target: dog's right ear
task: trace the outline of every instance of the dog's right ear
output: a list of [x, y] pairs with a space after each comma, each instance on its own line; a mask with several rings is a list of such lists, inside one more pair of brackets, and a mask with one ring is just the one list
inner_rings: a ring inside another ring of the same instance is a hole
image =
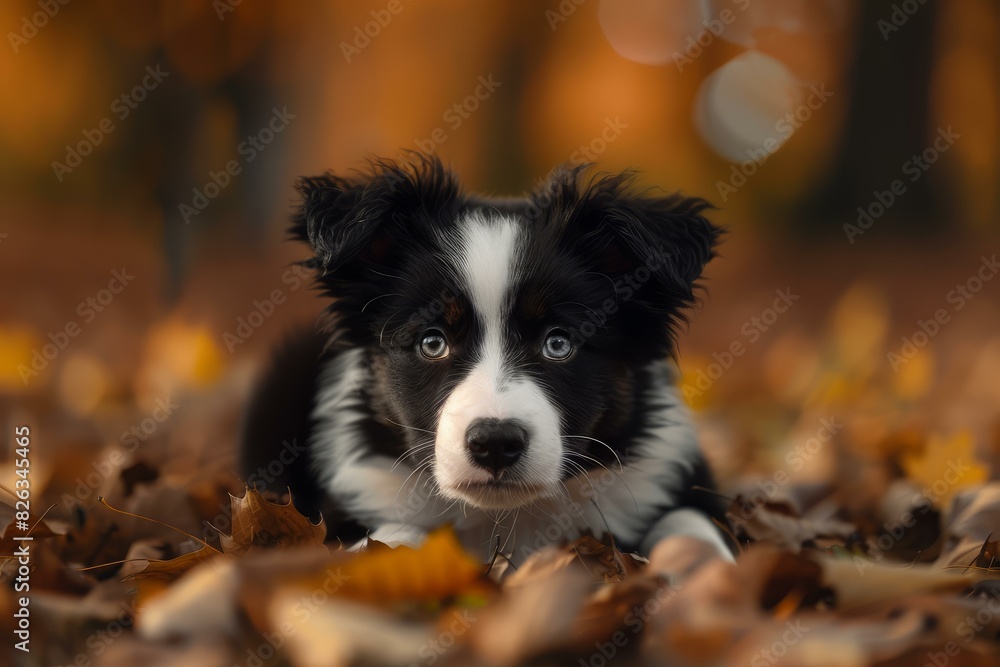
[[368, 215], [362, 213], [368, 183], [361, 179], [347, 179], [328, 172], [323, 175], [298, 179], [297, 188], [302, 197], [302, 203], [293, 217], [291, 232], [293, 236], [308, 243], [314, 251], [314, 264], [323, 273], [339, 268], [365, 248], [380, 226], [380, 212], [369, 210]]
[[291, 232], [294, 237], [309, 243], [314, 252], [313, 263], [320, 272], [320, 280], [333, 289], [337, 284], [375, 282], [384, 269], [394, 266], [402, 248], [431, 234], [432, 216], [459, 207], [459, 191], [457, 180], [441, 163], [437, 157], [413, 153], [407, 163], [384, 160], [373, 161], [370, 172], [349, 179], [331, 174], [299, 179], [298, 189], [302, 196], [302, 204], [294, 216]]

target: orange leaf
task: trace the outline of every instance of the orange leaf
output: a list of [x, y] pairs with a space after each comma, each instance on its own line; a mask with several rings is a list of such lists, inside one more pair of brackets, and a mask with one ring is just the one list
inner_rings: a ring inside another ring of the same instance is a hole
[[491, 588], [485, 579], [484, 565], [464, 551], [450, 527], [432, 532], [418, 549], [402, 546], [392, 549], [378, 549], [359, 554], [339, 567], [340, 579], [336, 595], [354, 600], [382, 605], [405, 601], [438, 601], [466, 594], [476, 593]]

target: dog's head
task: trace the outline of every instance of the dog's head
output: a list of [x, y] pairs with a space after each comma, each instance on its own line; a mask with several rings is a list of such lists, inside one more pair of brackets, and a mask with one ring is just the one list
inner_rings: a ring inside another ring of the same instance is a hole
[[352, 179], [328, 175], [301, 181], [304, 202], [294, 221], [294, 233], [311, 244], [322, 285], [334, 301], [330, 308], [341, 342], [368, 350], [376, 385], [373, 398], [382, 419], [400, 430], [414, 464], [430, 464], [441, 494], [487, 509], [511, 509], [559, 491], [562, 480], [627, 455], [616, 449], [617, 436], [638, 425], [638, 377], [649, 363], [672, 354], [675, 329], [694, 300], [695, 285], [721, 233], [703, 217], [706, 201], [678, 196], [650, 196], [634, 192], [631, 173], [587, 178], [581, 168], [556, 170], [534, 193], [520, 199], [492, 200], [464, 195], [453, 176], [435, 158], [418, 156], [408, 164], [378, 162], [369, 173]]

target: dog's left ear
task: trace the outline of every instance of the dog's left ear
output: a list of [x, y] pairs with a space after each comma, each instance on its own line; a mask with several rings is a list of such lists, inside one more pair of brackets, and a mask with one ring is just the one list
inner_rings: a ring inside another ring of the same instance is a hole
[[673, 194], [659, 195], [636, 191], [634, 172], [599, 176], [586, 181], [582, 178], [586, 166], [554, 171], [539, 193], [534, 194], [535, 206], [546, 218], [545, 226], [556, 230], [562, 241], [587, 256], [601, 271], [613, 277], [630, 279], [641, 286], [634, 291], [634, 301], [673, 320], [681, 318], [680, 311], [694, 303], [696, 284], [707, 262], [713, 257], [723, 230], [709, 222], [704, 214], [713, 207], [703, 199]]

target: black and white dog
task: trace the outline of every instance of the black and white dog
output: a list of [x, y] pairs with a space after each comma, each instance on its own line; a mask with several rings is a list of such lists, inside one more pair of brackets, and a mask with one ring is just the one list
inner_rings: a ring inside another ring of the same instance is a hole
[[[584, 168], [557, 169], [539, 189], [524, 198], [494, 199], [466, 194], [436, 158], [416, 155], [409, 163], [378, 161], [363, 177], [318, 176], [300, 181], [303, 202], [293, 221], [293, 235], [311, 245], [318, 284], [333, 301], [317, 328], [286, 342], [250, 404], [241, 459], [244, 475], [280, 492], [288, 488], [300, 511], [324, 514], [333, 534], [345, 542], [366, 537], [393, 545], [419, 543], [433, 528], [451, 523], [465, 546], [486, 559], [499, 552], [518, 562], [535, 549], [588, 534], [614, 538], [620, 547], [646, 552], [664, 535], [687, 534], [706, 540], [728, 556], [728, 545], [709, 517], [719, 516], [711, 480], [686, 409], [673, 385], [674, 335], [722, 231], [702, 217], [709, 205], [701, 199], [635, 193], [632, 173], [587, 177]], [[299, 457], [288, 444], [308, 443]]]

